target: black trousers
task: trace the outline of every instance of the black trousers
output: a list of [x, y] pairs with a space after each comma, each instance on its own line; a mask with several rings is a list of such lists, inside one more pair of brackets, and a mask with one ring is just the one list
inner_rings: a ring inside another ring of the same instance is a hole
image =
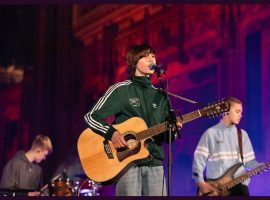
[[230, 196], [249, 196], [249, 191], [248, 186], [241, 184], [239, 184], [237, 185], [228, 191], [232, 192], [231, 193]]

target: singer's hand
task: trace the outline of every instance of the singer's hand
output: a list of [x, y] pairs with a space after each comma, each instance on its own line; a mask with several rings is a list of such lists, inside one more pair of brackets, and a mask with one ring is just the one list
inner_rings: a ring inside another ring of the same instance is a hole
[[179, 131], [182, 127], [182, 123], [178, 121], [176, 123], [176, 127], [174, 124], [173, 129], [173, 131]]
[[115, 148], [119, 148], [128, 146], [128, 145], [123, 136], [119, 131], [115, 131], [112, 136], [112, 139], [111, 140]]
[[179, 129], [181, 129], [183, 125], [180, 121], [177, 121], [176, 124], [177, 125]]

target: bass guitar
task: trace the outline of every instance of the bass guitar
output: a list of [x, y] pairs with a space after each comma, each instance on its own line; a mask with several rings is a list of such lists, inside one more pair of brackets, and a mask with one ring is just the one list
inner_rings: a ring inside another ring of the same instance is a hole
[[206, 181], [209, 184], [215, 188], [214, 191], [209, 192], [207, 193], [203, 193], [198, 187], [197, 194], [199, 196], [229, 196], [230, 194], [230, 189], [237, 185], [241, 183], [252, 176], [260, 173], [270, 168], [270, 162], [268, 162], [257, 167], [252, 170], [247, 172], [236, 178], [233, 178], [233, 175], [242, 164], [243, 163], [239, 163], [233, 166], [226, 171], [220, 178], [216, 179], [210, 179]]

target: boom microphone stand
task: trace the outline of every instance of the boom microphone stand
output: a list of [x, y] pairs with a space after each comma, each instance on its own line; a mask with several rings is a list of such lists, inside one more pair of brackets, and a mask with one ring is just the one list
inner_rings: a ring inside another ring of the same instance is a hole
[[161, 86], [161, 90], [166, 97], [168, 101], [169, 107], [169, 113], [168, 126], [169, 130], [168, 145], [168, 196], [171, 196], [171, 190], [172, 186], [171, 182], [172, 162], [172, 133], [173, 127], [177, 127], [176, 122], [176, 116], [172, 107], [172, 105], [169, 97], [167, 93], [168, 92], [165, 92], [164, 86], [161, 79], [161, 74], [160, 70], [157, 70], [157, 77], [159, 81]]
[[[179, 128], [178, 127], [176, 123], [177, 123], [176, 116], [172, 106], [172, 104], [170, 100], [169, 95], [173, 96], [180, 99], [193, 104], [198, 104], [198, 102], [193, 101], [189, 99], [176, 95], [169, 92], [164, 89], [164, 86], [161, 79], [161, 70], [158, 69], [154, 71], [158, 72], [157, 73], [157, 77], [161, 86], [160, 91], [161, 92], [166, 95], [167, 100], [169, 105], [169, 113], [168, 126], [169, 130], [168, 147], [168, 196], [171, 196], [172, 186], [172, 135], [173, 127]], [[180, 114], [180, 118], [182, 118], [181, 116]]]

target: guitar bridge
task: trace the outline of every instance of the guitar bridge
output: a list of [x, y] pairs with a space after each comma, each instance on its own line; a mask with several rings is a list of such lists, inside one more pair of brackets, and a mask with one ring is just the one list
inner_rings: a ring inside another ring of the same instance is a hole
[[104, 150], [108, 157], [108, 159], [114, 159], [111, 148], [109, 144], [108, 140], [104, 140], [103, 142], [104, 148]]

